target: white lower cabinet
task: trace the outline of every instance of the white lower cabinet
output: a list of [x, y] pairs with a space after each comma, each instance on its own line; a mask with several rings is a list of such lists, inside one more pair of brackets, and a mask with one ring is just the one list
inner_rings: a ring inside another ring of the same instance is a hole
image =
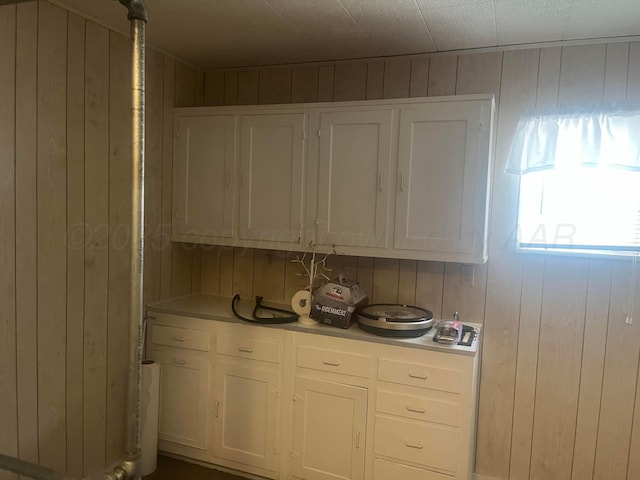
[[216, 362], [215, 373], [212, 452], [214, 456], [275, 472], [278, 466], [277, 431], [278, 433], [280, 394], [278, 372], [236, 362], [225, 360]]
[[177, 349], [169, 347], [154, 347], [151, 351], [151, 358], [161, 364], [159, 419], [159, 425], [158, 432], [160, 440], [193, 448], [203, 450], [207, 448], [207, 430], [208, 419], [207, 406], [209, 394], [209, 361], [207, 357], [192, 353], [185, 349]]
[[455, 353], [443, 349], [419, 348], [323, 335], [277, 328], [268, 328], [159, 313], [153, 317], [148, 348], [151, 358], [162, 364], [161, 382], [159, 446], [162, 451], [255, 476], [283, 480], [471, 480], [474, 462], [478, 364], [479, 356], [475, 350]]
[[293, 400], [293, 427], [291, 459], [291, 470], [294, 478], [309, 480], [349, 479], [355, 480], [364, 478], [366, 424], [367, 401], [368, 393], [366, 388], [298, 376], [296, 376]]

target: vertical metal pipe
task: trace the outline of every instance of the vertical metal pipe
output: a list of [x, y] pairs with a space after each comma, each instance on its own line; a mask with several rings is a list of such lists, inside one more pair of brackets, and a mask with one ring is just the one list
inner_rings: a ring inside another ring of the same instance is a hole
[[131, 274], [130, 303], [129, 381], [128, 390], [128, 428], [125, 449], [130, 459], [139, 457], [140, 441], [140, 386], [142, 351], [143, 299], [144, 239], [144, 184], [145, 110], [145, 21], [140, 19], [131, 19], [133, 47], [132, 76], [132, 134], [132, 200], [130, 264]]

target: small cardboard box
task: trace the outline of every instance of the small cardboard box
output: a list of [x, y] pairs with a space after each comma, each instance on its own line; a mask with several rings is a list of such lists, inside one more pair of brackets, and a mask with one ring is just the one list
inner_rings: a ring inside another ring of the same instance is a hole
[[322, 323], [346, 329], [352, 325], [353, 321], [353, 314], [357, 308], [368, 303], [368, 297], [360, 288], [358, 282], [349, 280], [340, 276], [314, 291], [312, 299], [311, 306], [310, 317]]

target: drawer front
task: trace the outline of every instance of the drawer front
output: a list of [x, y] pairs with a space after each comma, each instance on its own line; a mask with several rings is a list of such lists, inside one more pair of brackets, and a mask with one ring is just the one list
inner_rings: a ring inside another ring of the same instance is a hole
[[276, 342], [239, 337], [227, 335], [218, 335], [216, 342], [216, 352], [219, 354], [274, 363], [281, 363], [281, 344]]
[[446, 475], [392, 462], [381, 459], [374, 459], [374, 467], [373, 480], [388, 480], [392, 479], [403, 480], [452, 480], [451, 476]]
[[380, 359], [379, 362], [378, 379], [382, 381], [389, 382], [418, 387], [457, 393], [462, 393], [462, 373], [457, 370], [445, 368]]
[[210, 352], [210, 332], [187, 329], [164, 326], [158, 325], [154, 325], [152, 329], [152, 343], [155, 344], [188, 349]]
[[453, 426], [459, 426], [460, 408], [458, 404], [421, 397], [410, 395], [401, 394], [379, 390], [377, 393], [376, 412], [382, 413], [441, 424]]
[[385, 417], [377, 415], [375, 427], [375, 444], [374, 449], [376, 454], [394, 458], [436, 469], [455, 473], [460, 446], [459, 441], [459, 432], [455, 429], [449, 427], [432, 425]]
[[300, 367], [338, 373], [366, 378], [370, 378], [371, 366], [371, 357], [363, 355], [359, 355], [304, 346], [297, 347], [297, 366]]

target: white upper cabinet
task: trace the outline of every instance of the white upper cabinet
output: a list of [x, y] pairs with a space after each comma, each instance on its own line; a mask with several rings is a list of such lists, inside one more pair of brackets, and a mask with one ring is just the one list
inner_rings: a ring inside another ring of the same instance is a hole
[[211, 115], [209, 116], [184, 116], [176, 118], [176, 139], [174, 163], [174, 198], [173, 239], [207, 244], [212, 238], [232, 238], [234, 234], [235, 201], [233, 185], [236, 159], [235, 134], [236, 115]]
[[305, 143], [305, 113], [281, 113], [242, 115], [240, 131], [240, 159], [241, 173], [239, 238], [243, 240], [272, 242], [276, 244], [288, 243], [297, 244], [302, 241]]
[[317, 230], [317, 241], [318, 245], [377, 247], [386, 247], [389, 240], [388, 224], [389, 214], [389, 182], [393, 110], [389, 108], [354, 111], [354, 107], [337, 111], [321, 110], [319, 114], [318, 203], [316, 222]]
[[492, 94], [459, 96], [311, 104], [190, 108], [175, 109], [177, 133], [174, 164], [174, 211], [173, 240], [233, 246], [300, 251], [307, 250], [312, 241], [320, 252], [365, 256], [482, 264], [486, 260], [494, 107]]
[[446, 261], [484, 262], [487, 226], [488, 166], [492, 104], [488, 101], [454, 101], [401, 108], [400, 112], [397, 192], [394, 245], [395, 249], [429, 252]]

